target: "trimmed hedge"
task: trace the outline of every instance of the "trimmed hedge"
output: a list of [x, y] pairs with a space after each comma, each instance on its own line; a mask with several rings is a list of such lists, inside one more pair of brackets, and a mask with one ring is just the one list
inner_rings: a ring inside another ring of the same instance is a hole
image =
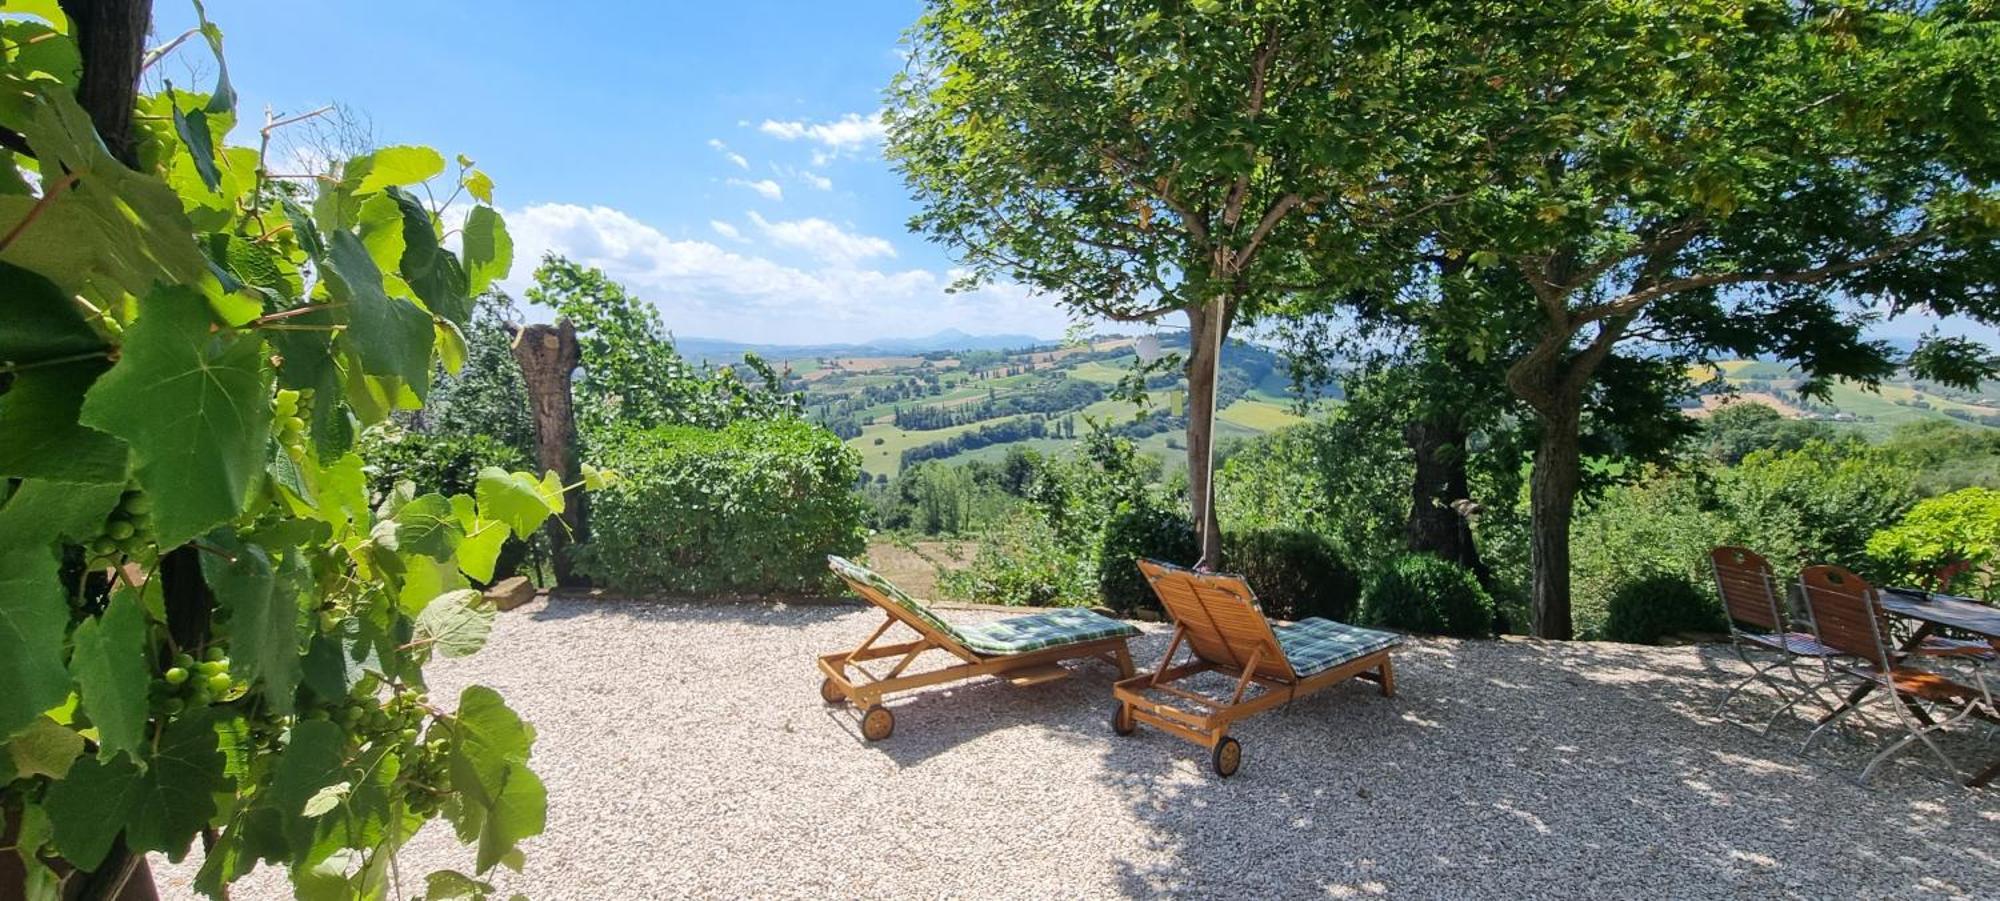
[[861, 503], [851, 489], [859, 477], [859, 455], [826, 429], [797, 420], [739, 421], [719, 431], [675, 425], [619, 434], [597, 449], [598, 464], [619, 473], [616, 483], [590, 496], [592, 540], [577, 552], [582, 569], [600, 584], [619, 589], [671, 591], [702, 595], [814, 591], [831, 585], [825, 555], [857, 556], [865, 546]]
[[1364, 624], [1421, 633], [1463, 637], [1491, 637], [1495, 627], [1495, 604], [1468, 568], [1429, 554], [1406, 554], [1395, 558], [1373, 575], [1361, 598], [1361, 618]]
[[1353, 622], [1360, 589], [1358, 576], [1342, 561], [1331, 543], [1316, 533], [1295, 529], [1273, 529], [1224, 532], [1224, 558], [1227, 570], [1245, 577], [1268, 616], [1286, 620], [1322, 617], [1341, 622]]
[[1687, 632], [1719, 632], [1726, 628], [1718, 601], [1704, 593], [1683, 576], [1670, 574], [1657, 574], [1621, 585], [1609, 600], [1607, 618], [1603, 628], [1603, 638], [1612, 641], [1641, 644], [1656, 644], [1663, 636]]
[[1161, 605], [1135, 564], [1140, 557], [1191, 567], [1200, 556], [1200, 548], [1190, 518], [1185, 514], [1149, 506], [1123, 507], [1106, 525], [1099, 547], [1097, 566], [1098, 590], [1103, 604], [1122, 613], [1140, 609], [1159, 610]]

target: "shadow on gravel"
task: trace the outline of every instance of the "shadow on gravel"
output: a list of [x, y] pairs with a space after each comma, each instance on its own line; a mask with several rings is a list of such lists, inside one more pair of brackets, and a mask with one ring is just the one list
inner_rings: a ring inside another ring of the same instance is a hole
[[[1863, 788], [1849, 778], [1879, 743], [1857, 742], [1805, 761], [1792, 753], [1806, 724], [1782, 725], [1767, 738], [1713, 718], [1713, 704], [1742, 671], [1722, 648], [1658, 649], [1615, 645], [1421, 641], [1398, 653], [1399, 696], [1381, 699], [1370, 684], [1351, 683], [1238, 725], [1245, 758], [1238, 776], [1223, 781], [1209, 771], [1206, 751], [1147, 727], [1131, 738], [1075, 732], [1079, 753], [1102, 754], [1102, 779], [1151, 833], [1149, 842], [1172, 862], [1162, 865], [1121, 864], [1121, 887], [1128, 895], [1185, 894], [1668, 897], [1745, 895], [1976, 896], [1992, 891], [2000, 872], [1992, 836], [2000, 833], [2000, 793], [1963, 791], [1914, 766], [1894, 767]], [[1158, 655], [1162, 639], [1150, 635], [1140, 656]]]
[[645, 623], [703, 623], [726, 622], [754, 623], [767, 622], [779, 623], [820, 622], [868, 609], [869, 605], [860, 600], [843, 598], [770, 600], [667, 598], [638, 598], [592, 594], [554, 594], [519, 611], [541, 623], [592, 617], [622, 617]]

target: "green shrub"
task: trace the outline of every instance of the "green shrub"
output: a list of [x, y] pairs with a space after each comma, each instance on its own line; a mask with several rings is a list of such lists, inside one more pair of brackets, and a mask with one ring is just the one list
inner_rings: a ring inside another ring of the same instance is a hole
[[859, 476], [859, 456], [826, 429], [796, 420], [746, 420], [719, 430], [672, 426], [622, 433], [599, 449], [600, 462], [621, 475], [611, 488], [591, 494], [592, 540], [578, 551], [583, 570], [603, 584], [624, 590], [658, 590], [703, 594], [809, 591], [828, 587], [830, 577], [824, 559], [827, 554], [858, 555], [865, 544], [860, 502], [851, 490]]
[[[1992, 568], [2000, 559], [2000, 491], [1983, 488], [1968, 488], [1918, 502], [1897, 524], [1873, 534], [1866, 546], [1876, 574], [1885, 580], [1903, 584], [1930, 585], [1939, 571], [1951, 564], [1966, 560], [1976, 568]], [[1994, 586], [1979, 578], [1962, 578], [1944, 590], [1993, 596]]]
[[[492, 466], [508, 471], [532, 471], [537, 468], [529, 455], [500, 439], [482, 434], [429, 434], [386, 423], [363, 432], [355, 449], [364, 461], [364, 473], [368, 476], [371, 504], [387, 498], [399, 482], [407, 481], [416, 485], [416, 494], [474, 495], [479, 471]], [[525, 541], [509, 535], [495, 560], [494, 582], [517, 574], [528, 560], [546, 560], [546, 540], [539, 531]]]
[[1352, 623], [1359, 594], [1358, 576], [1344, 564], [1330, 542], [1319, 534], [1299, 529], [1273, 529], [1224, 532], [1224, 568], [1247, 579], [1267, 614], [1280, 619], [1295, 620], [1316, 616]]
[[1678, 633], [1720, 631], [1725, 628], [1718, 602], [1681, 575], [1658, 574], [1624, 584], [1610, 597], [1603, 635], [1607, 640], [1639, 644], [1656, 644], [1662, 636]]
[[1140, 609], [1160, 610], [1160, 604], [1136, 566], [1137, 558], [1148, 558], [1185, 566], [1194, 565], [1201, 553], [1189, 515], [1148, 505], [1124, 506], [1105, 526], [1097, 557], [1096, 573], [1098, 594], [1105, 605], [1122, 612]]
[[964, 569], [940, 573], [939, 591], [951, 597], [985, 603], [1039, 606], [1088, 606], [1098, 602], [1096, 558], [1061, 539], [1050, 523], [1030, 509], [1019, 509], [995, 526], [983, 538], [972, 562]]
[[1393, 559], [1374, 574], [1361, 597], [1360, 617], [1365, 624], [1422, 633], [1466, 637], [1487, 637], [1494, 633], [1495, 618], [1493, 601], [1469, 569], [1429, 554], [1404, 554]]
[[1702, 479], [1661, 473], [1641, 484], [1611, 488], [1578, 517], [1571, 530], [1573, 619], [1577, 637], [1588, 640], [1605, 639], [1610, 599], [1625, 586], [1659, 574], [1674, 575], [1696, 585], [1709, 584], [1709, 550], [1739, 538], [1759, 547], [1764, 535], [1736, 531], [1722, 513], [1716, 510]]

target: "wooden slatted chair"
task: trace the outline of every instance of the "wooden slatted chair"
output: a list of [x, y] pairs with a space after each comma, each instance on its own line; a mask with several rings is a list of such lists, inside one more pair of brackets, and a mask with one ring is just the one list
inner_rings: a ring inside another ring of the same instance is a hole
[[[1241, 762], [1241, 744], [1228, 734], [1231, 723], [1354, 677], [1377, 682], [1384, 697], [1394, 695], [1395, 681], [1390, 651], [1404, 640], [1399, 634], [1349, 626], [1316, 617], [1276, 626], [1264, 616], [1249, 586], [1238, 576], [1205, 574], [1148, 559], [1137, 564], [1176, 625], [1166, 653], [1155, 670], [1116, 682], [1113, 727], [1119, 735], [1130, 735], [1140, 721], [1210, 749], [1213, 770], [1223, 778], [1235, 774]], [[1171, 684], [1210, 672], [1235, 679], [1234, 691], [1226, 698], [1213, 698]], [[1193, 659], [1176, 666], [1174, 659], [1184, 649]]]
[[[952, 626], [878, 573], [838, 556], [828, 556], [829, 566], [852, 590], [884, 611], [887, 618], [857, 648], [818, 657], [822, 699], [829, 704], [849, 703], [861, 712], [862, 737], [875, 742], [891, 736], [895, 717], [884, 704], [888, 694], [989, 675], [1023, 686], [1065, 679], [1069, 673], [1062, 661], [1098, 658], [1114, 666], [1122, 679], [1134, 673], [1127, 642], [1140, 631], [1132, 626], [1084, 609], [1064, 609], [965, 626]], [[929, 651], [943, 652], [960, 662], [942, 668], [905, 674], [919, 657]], [[916, 633], [917, 639], [890, 644], [876, 644], [898, 623]], [[895, 665], [884, 674], [871, 673], [862, 663], [896, 657]]]
[[[1877, 754], [1859, 774], [1865, 784], [1879, 766], [1914, 743], [1922, 742], [1957, 782], [1964, 776], [1956, 762], [1931, 738], [1931, 734], [1974, 716], [2000, 724], [2000, 710], [1982, 674], [1975, 671], [1972, 686], [1911, 665], [1889, 644], [1889, 622], [1875, 589], [1856, 574], [1838, 566], [1822, 565], [1802, 570], [1800, 581], [1818, 641], [1844, 654], [1844, 659], [1829, 665], [1864, 680], [1872, 690], [1853, 696], [1814, 731], [1813, 738], [1875, 699], [1884, 699], [1904, 731], [1902, 737]], [[1951, 713], [1941, 720], [1927, 707]]]
[[[1726, 613], [1732, 648], [1743, 663], [1751, 668], [1751, 674], [1730, 688], [1717, 706], [1717, 715], [1722, 717], [1732, 699], [1754, 683], [1769, 687], [1783, 703], [1763, 724], [1767, 733], [1782, 715], [1810, 697], [1830, 712], [1836, 707], [1819, 693], [1827, 685], [1825, 666], [1814, 666], [1816, 678], [1808, 678], [1797, 665], [1802, 658], [1822, 662], [1839, 654], [1821, 643], [1813, 635], [1796, 627], [1778, 593], [1774, 572], [1767, 559], [1745, 547], [1725, 546], [1714, 548], [1709, 555], [1713, 576]], [[1789, 687], [1774, 677], [1781, 668], [1790, 679]]]

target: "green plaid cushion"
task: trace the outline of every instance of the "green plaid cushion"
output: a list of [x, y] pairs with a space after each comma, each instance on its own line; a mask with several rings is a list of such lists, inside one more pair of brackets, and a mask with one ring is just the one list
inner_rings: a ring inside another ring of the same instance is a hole
[[1129, 637], [1141, 634], [1135, 627], [1084, 609], [1070, 608], [967, 626], [960, 630], [961, 642], [975, 651], [992, 654], [1018, 654], [1057, 646], [1111, 638]]
[[1305, 619], [1293, 624], [1274, 624], [1274, 629], [1282, 649], [1296, 674], [1302, 678], [1322, 672], [1342, 664], [1400, 644], [1404, 637], [1395, 633], [1362, 628], [1314, 617]]
[[965, 638], [959, 631], [933, 614], [923, 603], [908, 595], [887, 579], [867, 568], [839, 556], [829, 555], [827, 559], [830, 567], [836, 574], [848, 580], [869, 586], [934, 628], [965, 644]]

